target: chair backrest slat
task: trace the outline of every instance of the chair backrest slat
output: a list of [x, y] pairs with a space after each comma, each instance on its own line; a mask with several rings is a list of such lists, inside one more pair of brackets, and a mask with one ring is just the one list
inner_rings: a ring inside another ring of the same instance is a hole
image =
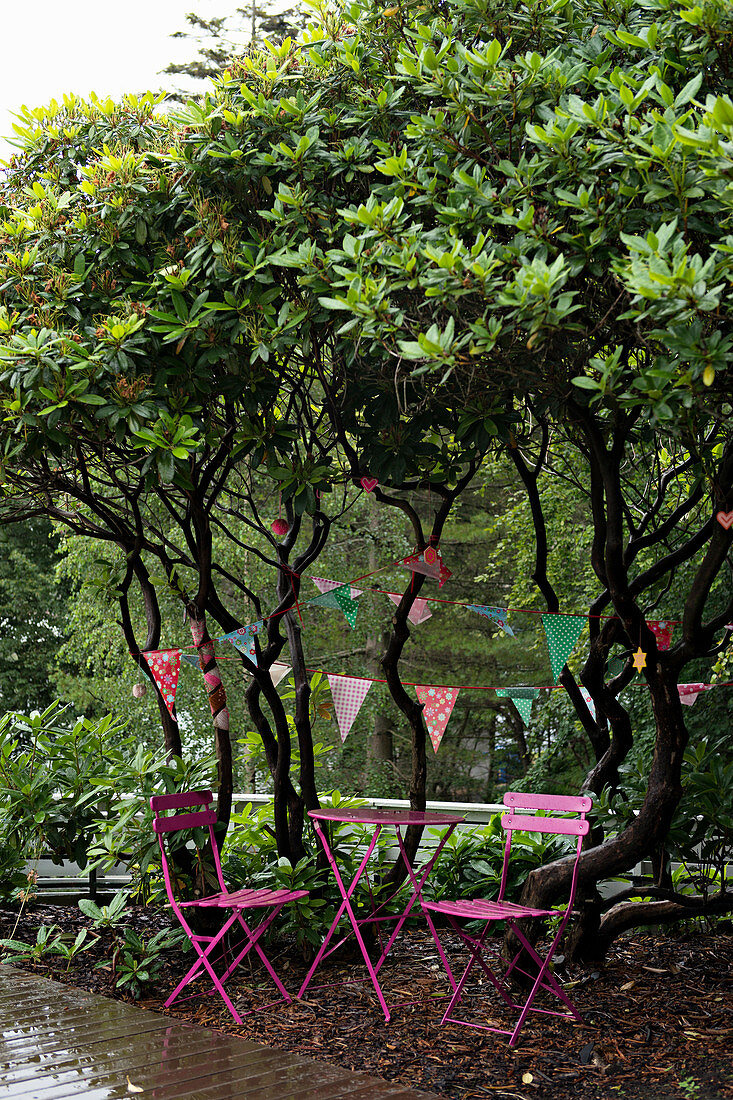
[[[222, 893], [226, 891], [219, 854], [213, 827], [217, 821], [217, 814], [213, 809], [209, 809], [213, 800], [212, 791], [193, 791], [153, 796], [149, 801], [153, 812], [153, 830], [157, 836], [167, 894], [173, 908], [187, 933], [191, 936], [191, 931], [176, 900], [173, 888], [164, 838], [165, 834], [203, 827], [209, 830], [209, 845], [214, 862], [217, 876]], [[205, 808], [186, 813], [175, 813], [167, 817], [160, 815], [167, 810], [189, 809], [203, 806]]]
[[592, 800], [588, 795], [576, 796], [570, 796], [521, 792], [505, 792], [503, 799], [504, 804], [512, 809], [551, 810], [559, 812], [569, 812], [584, 813], [589, 812], [592, 807]]
[[[506, 791], [503, 800], [510, 812], [502, 815], [501, 822], [506, 834], [502, 874], [498, 898], [503, 901], [507, 885], [513, 835], [517, 832], [532, 832], [550, 835], [577, 836], [577, 842], [569, 895], [569, 908], [572, 908], [576, 885], [583, 836], [588, 834], [590, 825], [585, 816], [592, 808], [592, 800], [588, 795], [570, 796]], [[539, 816], [531, 811], [543, 811], [549, 813], [578, 816]]]
[[151, 807], [155, 813], [165, 810], [179, 809], [210, 804], [214, 800], [211, 790], [203, 791], [178, 792], [153, 796], [150, 801]]
[[588, 833], [591, 824], [586, 820], [530, 816], [514, 814], [505, 814], [501, 819], [503, 828], [508, 831], [527, 831], [547, 834], [583, 836]]
[[207, 827], [216, 823], [217, 817], [214, 810], [205, 810], [186, 814], [178, 814], [168, 817], [155, 817], [153, 824], [154, 831], [158, 834], [202, 827]]

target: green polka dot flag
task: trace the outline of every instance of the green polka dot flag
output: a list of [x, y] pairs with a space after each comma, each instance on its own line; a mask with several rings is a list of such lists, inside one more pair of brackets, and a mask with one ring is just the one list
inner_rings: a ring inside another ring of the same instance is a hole
[[525, 724], [528, 725], [531, 717], [532, 703], [539, 695], [539, 689], [535, 688], [517, 687], [506, 689], [499, 689], [496, 691], [497, 697], [511, 699]]
[[542, 618], [545, 631], [554, 681], [558, 682], [561, 672], [574, 648], [580, 635], [585, 627], [587, 620], [585, 616], [578, 616], [554, 614], [543, 614]]
[[352, 628], [355, 628], [357, 619], [359, 606], [358, 600], [352, 599], [349, 585], [344, 585], [339, 588], [334, 589], [331, 594], [335, 599], [339, 608], [340, 608]]

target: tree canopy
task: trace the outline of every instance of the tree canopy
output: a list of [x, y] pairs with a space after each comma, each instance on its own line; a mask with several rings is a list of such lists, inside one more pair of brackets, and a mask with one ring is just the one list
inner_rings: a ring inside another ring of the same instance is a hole
[[[378, 479], [376, 498], [407, 513], [418, 549], [438, 542], [451, 508], [490, 451], [503, 454], [521, 480], [534, 531], [533, 579], [549, 612], [563, 610], [552, 567], [554, 540], [541, 488], [548, 474], [573, 484], [584, 497], [591, 525], [590, 654], [577, 679], [566, 666], [561, 675], [595, 756], [586, 785], [614, 790], [635, 734], [623, 693], [641, 670], [654, 713], [654, 749], [639, 813], [606, 839], [601, 824], [579, 867], [587, 897], [583, 933], [623, 926], [626, 909], [602, 915], [592, 886], [661, 846], [678, 803], [688, 733], [676, 685], [694, 661], [709, 663], [727, 650], [733, 607], [729, 573], [733, 508], [731, 321], [732, 15], [728, 5], [651, 0], [455, 1], [447, 4], [323, 7], [303, 38], [232, 60], [207, 95], [164, 120], [150, 97], [115, 104], [69, 102], [28, 115], [20, 156], [5, 181], [2, 278], [3, 511], [11, 516], [48, 513], [80, 531], [117, 542], [151, 609], [157, 597], [143, 553], [157, 558], [195, 623], [209, 613], [227, 630], [238, 624], [222, 595], [226, 585], [246, 594], [259, 617], [261, 598], [211, 559], [212, 527], [242, 521], [267, 538], [291, 653], [299, 645], [292, 605], [299, 575], [324, 546], [331, 522], [363, 475]], [[422, 587], [418, 577], [395, 614], [382, 662], [391, 692], [414, 732], [414, 797], [424, 779], [424, 722], [398, 678], [408, 610]], [[290, 533], [278, 544], [257, 512], [247, 472], [253, 464], [270, 478], [285, 503]], [[674, 645], [664, 650], [646, 621], [674, 598], [681, 626]], [[569, 866], [561, 861], [532, 875], [527, 896], [539, 902], [555, 893]], [[426, 529], [403, 490], [428, 487], [436, 503]], [[278, 706], [260, 672], [250, 703], [264, 738], [273, 737], [258, 708], [258, 692]], [[269, 620], [265, 668], [284, 646], [278, 618]], [[272, 771], [282, 779], [290, 750], [279, 739]], [[158, 645], [154, 614], [145, 649]], [[196, 580], [194, 596], [181, 579], [186, 568]]]

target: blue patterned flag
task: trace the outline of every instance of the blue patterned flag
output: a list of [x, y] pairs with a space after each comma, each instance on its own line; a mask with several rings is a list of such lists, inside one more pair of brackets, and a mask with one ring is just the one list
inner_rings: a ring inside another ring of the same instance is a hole
[[264, 627], [264, 620], [239, 628], [217, 639], [218, 641], [231, 643], [241, 652], [257, 667], [257, 662], [254, 636], [260, 632]]
[[492, 621], [497, 623], [506, 634], [513, 637], [514, 633], [507, 621], [508, 610], [505, 608], [482, 605], [469, 605], [469, 609], [485, 616]]

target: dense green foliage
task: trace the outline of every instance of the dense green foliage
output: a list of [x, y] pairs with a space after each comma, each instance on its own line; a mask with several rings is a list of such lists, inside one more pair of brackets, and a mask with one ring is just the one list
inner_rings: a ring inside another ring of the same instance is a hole
[[[383, 10], [364, 3], [322, 10], [300, 44], [290, 41], [231, 63], [204, 98], [164, 120], [149, 98], [118, 105], [71, 101], [28, 115], [23, 152], [5, 184], [1, 294], [4, 516], [49, 513], [75, 531], [115, 543], [126, 564], [115, 590], [135, 653], [129, 594], [134, 581], [143, 597], [149, 647], [159, 644], [163, 589], [199, 624], [207, 614], [226, 630], [240, 623], [242, 596], [252, 617], [262, 615], [263, 595], [227, 565], [213, 538], [263, 557], [272, 570], [267, 605], [274, 610], [248, 704], [275, 781], [277, 846], [300, 855], [292, 828], [304, 806], [282, 784], [291, 753], [287, 716], [264, 672], [288, 645], [296, 673], [294, 717], [305, 806], [314, 800], [310, 711], [299, 624], [291, 611], [298, 577], [319, 557], [365, 473], [378, 479], [377, 501], [405, 512], [418, 548], [440, 539], [450, 513], [490, 452], [513, 467], [533, 523], [531, 577], [547, 611], [560, 610], [568, 594], [590, 601], [590, 650], [584, 663], [560, 674], [586, 738], [587, 786], [614, 795], [631, 749], [650, 737], [640, 810], [580, 861], [584, 889], [660, 850], [678, 807], [689, 731], [676, 689], [680, 679], [702, 674], [729, 648], [731, 531], [715, 518], [733, 511], [730, 284], [733, 280], [731, 11], [728, 5], [671, 0], [457, 1]], [[421, 590], [418, 581], [393, 617], [382, 660], [393, 700], [411, 726], [413, 800], [425, 797], [424, 722], [400, 681], [410, 603]], [[253, 469], [281, 496], [290, 530], [281, 544], [271, 537], [252, 482]], [[528, 896], [540, 904], [558, 890], [568, 867], [560, 860], [529, 879]], [[568, 514], [591, 526], [586, 564], [568, 566]], [[652, 716], [637, 724], [637, 707], [625, 693], [636, 677], [633, 653], [640, 650]], [[659, 615], [681, 623], [672, 648], [659, 647], [646, 619]], [[598, 933], [600, 902], [584, 912], [585, 932]], [[430, 494], [427, 521], [410, 500], [417, 491]], [[602, 919], [608, 932], [629, 917], [619, 908]], [[265, 544], [237, 538], [242, 523]], [[290, 849], [285, 838], [284, 804], [290, 807]], [[594, 700], [595, 716], [582, 698], [578, 679]]]
[[29, 715], [7, 714], [0, 718], [0, 844], [18, 853], [20, 865], [50, 857], [56, 864], [74, 860], [83, 870], [90, 863], [124, 861], [136, 880], [144, 881], [151, 861], [155, 859], [156, 843], [152, 830], [149, 803], [150, 795], [190, 786], [207, 786], [212, 780], [213, 760], [209, 755], [189, 764], [146, 749], [110, 715], [100, 720], [79, 719], [70, 723], [63, 710], [54, 703], [42, 713]]
[[56, 654], [66, 635], [68, 586], [56, 578], [57, 544], [47, 520], [40, 518], [21, 525], [0, 528], [0, 668], [0, 709], [26, 711], [37, 706], [45, 709], [55, 698], [54, 684], [48, 675], [56, 661]]

